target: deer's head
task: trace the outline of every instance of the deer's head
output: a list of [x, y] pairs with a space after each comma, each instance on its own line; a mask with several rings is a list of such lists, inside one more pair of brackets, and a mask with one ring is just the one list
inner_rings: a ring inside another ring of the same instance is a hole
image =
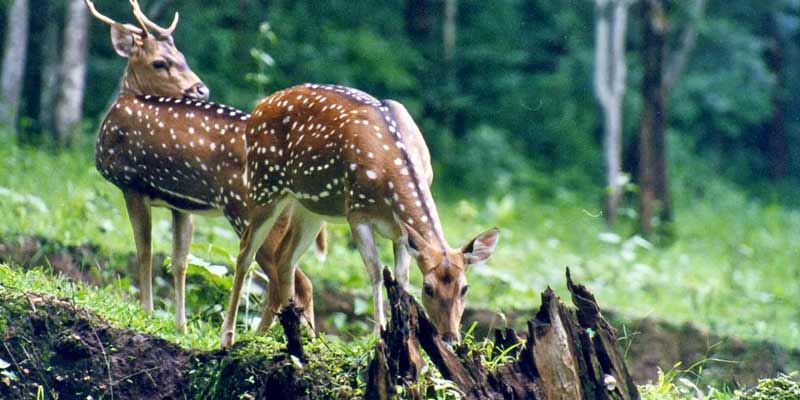
[[140, 8], [136, 0], [130, 0], [134, 15], [140, 26], [119, 23], [97, 12], [91, 0], [84, 0], [94, 16], [105, 23], [111, 26], [111, 40], [115, 50], [119, 55], [127, 59], [128, 63], [122, 89], [133, 93], [167, 97], [188, 97], [201, 100], [208, 100], [209, 90], [199, 78], [189, 67], [183, 54], [176, 48], [171, 34], [176, 27], [179, 19], [178, 13], [175, 14], [172, 24], [166, 29], [149, 20]]
[[423, 271], [423, 285], [422, 302], [426, 312], [442, 337], [447, 342], [456, 342], [460, 341], [459, 325], [466, 303], [466, 295], [469, 289], [466, 273], [470, 266], [482, 263], [488, 259], [494, 250], [499, 236], [499, 230], [494, 228], [480, 234], [459, 249], [451, 249], [446, 246], [443, 252], [440, 246], [430, 244], [410, 226], [406, 225], [408, 236], [409, 249]]

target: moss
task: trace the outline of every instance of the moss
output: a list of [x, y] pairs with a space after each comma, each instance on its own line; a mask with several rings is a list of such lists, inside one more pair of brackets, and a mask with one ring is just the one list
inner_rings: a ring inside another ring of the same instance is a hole
[[8, 321], [7, 316], [9, 313], [6, 308], [2, 305], [0, 305], [0, 337], [5, 337], [8, 326]]
[[249, 398], [291, 398], [309, 396], [313, 398], [350, 398], [364, 394], [365, 376], [372, 340], [352, 343], [331, 342], [322, 337], [314, 338], [306, 337], [304, 343], [306, 353], [314, 355], [305, 363], [284, 353], [285, 343], [280, 327], [276, 327], [265, 336], [244, 335], [231, 350], [200, 354], [192, 359], [190, 368], [186, 372], [189, 379], [189, 395], [194, 398], [234, 399]]
[[796, 381], [799, 373], [795, 372], [791, 374], [782, 374], [775, 378], [769, 379], [764, 379], [760, 380], [757, 386], [749, 390], [742, 392], [737, 392], [734, 400], [796, 400], [800, 399], [800, 382]]

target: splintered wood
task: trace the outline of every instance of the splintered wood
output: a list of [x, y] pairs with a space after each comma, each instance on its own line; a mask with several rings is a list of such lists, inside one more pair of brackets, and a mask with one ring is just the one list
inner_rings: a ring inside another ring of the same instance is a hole
[[524, 343], [512, 329], [496, 330], [494, 356], [505, 353], [514, 359], [491, 370], [487, 370], [476, 353], [471, 353], [463, 346], [452, 348], [443, 342], [421, 307], [412, 296], [403, 290], [385, 268], [383, 281], [387, 289], [391, 311], [391, 321], [375, 348], [375, 354], [370, 364], [366, 399], [390, 399], [396, 397], [397, 387], [404, 386], [403, 398], [423, 398], [424, 394], [411, 385], [418, 377], [424, 363], [419, 350], [421, 346], [442, 376], [456, 384], [466, 399], [601, 400], [610, 399], [629, 400], [639, 399], [639, 394], [631, 379], [618, 346], [615, 331], [603, 317], [593, 295], [582, 285], [575, 285], [567, 269], [567, 283], [575, 309], [567, 307], [549, 287], [542, 295], [542, 305], [534, 318], [529, 321]]

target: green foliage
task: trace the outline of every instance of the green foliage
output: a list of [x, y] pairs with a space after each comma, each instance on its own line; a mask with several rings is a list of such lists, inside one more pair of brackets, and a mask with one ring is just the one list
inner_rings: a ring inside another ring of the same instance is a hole
[[748, 390], [736, 392], [735, 400], [792, 400], [800, 398], [800, 382], [797, 381], [798, 375], [797, 371], [790, 374], [781, 374], [776, 378], [759, 380], [759, 384], [755, 388]]
[[678, 363], [669, 370], [665, 372], [661, 370], [658, 371], [658, 378], [656, 382], [643, 385], [639, 388], [641, 396], [643, 400], [730, 400], [734, 398], [731, 392], [726, 390], [721, 390], [711, 387], [706, 388], [706, 390], [701, 389], [698, 385], [686, 376], [691, 373], [691, 368], [686, 371], [679, 369], [680, 363]]
[[[795, 238], [800, 237], [800, 211], [782, 206], [779, 198], [769, 202], [757, 201], [709, 170], [678, 142], [673, 152], [678, 160], [674, 173], [676, 215], [675, 240], [669, 247], [657, 247], [637, 236], [607, 231], [593, 196], [577, 193], [552, 181], [543, 195], [514, 188], [510, 194], [484, 200], [466, 196], [442, 183], [435, 186], [435, 195], [445, 231], [454, 247], [492, 226], [501, 227], [500, 244], [487, 265], [471, 267], [469, 305], [497, 310], [538, 306], [538, 294], [549, 284], [563, 281], [563, 268], [570, 265], [576, 278], [595, 289], [599, 300], [630, 316], [659, 315], [678, 321], [694, 320], [719, 332], [748, 337], [770, 337], [789, 346], [800, 339], [797, 311], [800, 288], [785, 283], [797, 281]], [[127, 283], [132, 279], [119, 270], [135, 248], [120, 191], [95, 172], [89, 147], [53, 155], [46, 151], [5, 142], [0, 148], [0, 168], [14, 173], [0, 175], [0, 186], [14, 195], [0, 202], [0, 236], [11, 237], [22, 234], [40, 235], [67, 244], [95, 243], [108, 257], [119, 259], [119, 266], [98, 271], [106, 282], [120, 280], [121, 292], [127, 296], [135, 294]], [[358, 252], [348, 246], [348, 227], [331, 223], [328, 261], [324, 265], [312, 257], [301, 258], [301, 266], [317, 285], [348, 289], [355, 297], [355, 311], [361, 320], [350, 325], [343, 314], [330, 315], [328, 323], [357, 336], [370, 331], [371, 300], [368, 279]], [[191, 254], [214, 265], [229, 265], [239, 243], [224, 219], [198, 218]], [[200, 320], [218, 321], [230, 272], [221, 278], [192, 267], [188, 290], [189, 312]], [[172, 247], [168, 213], [156, 208], [153, 231], [155, 250], [169, 253]], [[170, 280], [156, 280], [156, 290], [162, 287], [164, 312], [171, 313]], [[247, 299], [249, 309], [257, 309], [262, 296], [254, 287]], [[383, 260], [391, 260], [391, 247], [382, 242]], [[419, 289], [419, 274], [412, 270], [412, 285]], [[47, 211], [39, 210], [31, 198], [39, 198]], [[635, 219], [632, 209], [623, 214]]]
[[59, 277], [54, 277], [42, 270], [25, 271], [0, 264], [0, 293], [4, 296], [24, 296], [25, 291], [52, 294], [65, 299], [78, 306], [97, 312], [113, 324], [120, 327], [126, 327], [161, 337], [186, 347], [210, 350], [219, 346], [218, 333], [218, 326], [196, 321], [190, 321], [187, 335], [176, 334], [172, 315], [167, 313], [158, 313], [148, 315], [133, 301], [126, 295], [128, 282], [120, 281], [116, 285], [100, 288], [94, 288]]
[[[483, 180], [464, 178], [463, 172], [478, 169], [501, 172], [497, 190], [505, 190], [509, 184], [530, 185], [536, 190], [547, 190], [542, 181], [552, 176], [574, 191], [602, 191], [601, 125], [592, 88], [594, 7], [591, 2], [571, 2], [568, 6], [540, 0], [509, 0], [488, 6], [477, 0], [459, 1], [456, 25], [456, 45], [452, 63], [444, 60], [441, 26], [444, 17], [440, 2], [327, 1], [323, 2], [250, 1], [233, 4], [223, 1], [175, 0], [156, 19], [164, 23], [175, 9], [181, 11], [181, 22], [175, 34], [176, 45], [184, 52], [191, 67], [210, 86], [213, 100], [249, 110], [259, 98], [275, 90], [308, 81], [351, 85], [382, 98], [394, 98], [404, 103], [424, 131], [439, 171], [438, 177], [473, 193], [488, 195], [493, 188]], [[768, 123], [774, 112], [776, 99], [786, 99], [787, 115], [794, 115], [800, 102], [798, 87], [798, 3], [780, 0], [758, 8], [744, 0], [710, 3], [699, 24], [695, 51], [672, 93], [669, 122], [674, 133], [697, 145], [698, 153], [717, 162], [713, 167], [727, 175], [761, 182], [771, 156], [765, 147]], [[122, 74], [124, 62], [110, 47], [107, 25], [92, 23], [87, 93], [85, 114], [95, 121], [105, 110]], [[624, 103], [625, 159], [636, 159], [635, 142], [641, 100], [638, 88], [641, 77], [641, 20], [632, 12], [629, 24], [628, 89]], [[22, 114], [23, 132], [38, 130], [41, 52], [32, 50], [26, 78]], [[690, 1], [677, 1], [668, 8], [673, 35], [669, 47], [679, 47], [679, 32], [688, 26]], [[45, 13], [32, 9], [31, 49], [42, 48]], [[784, 83], [768, 63], [767, 51], [779, 47], [785, 62]], [[120, 21], [132, 21], [127, 5], [98, 4], [104, 13]], [[789, 146], [800, 144], [800, 124], [787, 117]], [[800, 158], [792, 155], [790, 176], [800, 178]], [[487, 145], [488, 153], [465, 160], [464, 151], [482, 153], [474, 144]], [[498, 152], [509, 148], [508, 159], [497, 157]], [[632, 170], [636, 163], [628, 163], [624, 168]], [[146, 10], [152, 2], [143, 1]]]

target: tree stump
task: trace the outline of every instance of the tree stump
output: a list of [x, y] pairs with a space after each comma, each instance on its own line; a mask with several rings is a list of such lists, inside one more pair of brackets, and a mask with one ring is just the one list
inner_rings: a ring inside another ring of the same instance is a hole
[[[394, 394], [395, 386], [399, 384], [407, 385], [416, 379], [423, 363], [417, 347], [421, 346], [442, 376], [454, 382], [468, 399], [601, 400], [639, 400], [639, 394], [629, 375], [619, 348], [614, 330], [603, 317], [594, 297], [584, 286], [574, 284], [567, 269], [567, 283], [575, 309], [567, 308], [549, 287], [542, 295], [542, 304], [536, 316], [528, 322], [527, 341], [523, 343], [517, 333], [510, 329], [495, 331], [495, 357], [507, 349], [514, 360], [489, 370], [482, 364], [478, 354], [472, 354], [462, 345], [453, 349], [443, 342], [418, 302], [392, 279], [389, 270], [384, 269], [384, 280], [391, 308], [391, 323], [376, 346], [375, 355], [370, 364], [367, 399], [390, 399]], [[411, 392], [412, 397], [421, 395]]]
[[297, 307], [292, 299], [287, 306], [282, 310], [278, 317], [279, 321], [283, 328], [287, 339], [287, 352], [289, 355], [297, 357], [300, 361], [306, 361], [302, 343], [301, 326], [302, 309]]

